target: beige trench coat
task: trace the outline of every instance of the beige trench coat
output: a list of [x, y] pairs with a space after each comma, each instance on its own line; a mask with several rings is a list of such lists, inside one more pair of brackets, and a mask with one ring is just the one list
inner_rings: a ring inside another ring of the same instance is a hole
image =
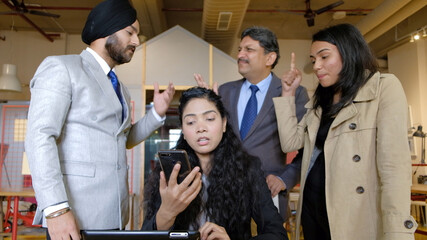
[[[402, 87], [398, 79], [394, 75], [376, 73], [359, 91], [353, 102], [340, 111], [330, 127], [324, 147], [325, 161], [325, 185], [326, 204], [332, 240], [405, 240], [414, 239], [414, 235], [417, 225], [410, 213], [411, 161], [407, 135], [407, 101]], [[321, 109], [313, 109], [313, 102], [306, 103], [307, 112], [303, 119], [297, 124], [295, 109], [294, 97], [276, 97], [274, 101], [278, 122], [282, 150], [287, 153], [304, 147], [303, 162], [301, 171], [301, 192], [297, 215], [297, 230], [301, 223], [301, 211], [305, 181], [320, 122]]]

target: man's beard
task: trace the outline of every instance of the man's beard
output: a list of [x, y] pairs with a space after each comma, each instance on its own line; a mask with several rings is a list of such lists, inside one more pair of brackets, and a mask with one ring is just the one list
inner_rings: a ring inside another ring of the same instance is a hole
[[[128, 45], [124, 50], [121, 46], [121, 43], [117, 37], [116, 34], [112, 34], [107, 40], [105, 44], [105, 47], [111, 58], [118, 64], [128, 63], [132, 58], [135, 47], [131, 45]], [[132, 50], [132, 54], [126, 54], [127, 50]]]

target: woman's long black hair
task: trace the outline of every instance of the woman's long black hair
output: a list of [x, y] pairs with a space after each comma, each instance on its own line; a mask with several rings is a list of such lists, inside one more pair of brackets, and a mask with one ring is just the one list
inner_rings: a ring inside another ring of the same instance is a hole
[[[259, 185], [256, 181], [265, 179], [261, 170], [261, 164], [259, 158], [249, 155], [242, 147], [240, 141], [234, 133], [230, 125], [227, 120], [226, 130], [217, 148], [212, 152], [213, 158], [211, 165], [211, 169], [208, 176], [209, 186], [207, 189], [208, 198], [205, 204], [202, 203], [202, 189], [198, 196], [187, 208], [187, 209], [177, 216], [175, 223], [175, 229], [188, 229], [189, 224], [197, 224], [196, 222], [201, 210], [204, 209], [210, 221], [224, 227], [232, 239], [246, 239], [250, 238], [250, 231], [248, 232], [248, 223], [250, 222], [251, 214], [258, 206], [253, 202], [258, 202]], [[222, 118], [226, 118], [228, 115], [219, 96], [215, 94], [212, 90], [198, 87], [194, 87], [182, 93], [178, 110], [181, 124], [182, 124], [182, 114], [189, 101], [196, 98], [203, 98], [215, 104]], [[158, 165], [156, 169], [151, 175], [145, 188], [146, 218], [154, 217], [160, 205], [161, 200], [159, 192], [159, 175], [160, 169]], [[200, 162], [194, 151], [181, 134], [176, 147], [178, 149], [183, 149], [187, 151], [192, 166], [200, 166]], [[196, 229], [201, 226], [195, 225]]]
[[[312, 36], [312, 42], [319, 41], [324, 41], [336, 46], [341, 56], [342, 62], [342, 69], [339, 75], [338, 82], [332, 86], [324, 88], [319, 84], [314, 94], [314, 107], [316, 108], [320, 106], [326, 111], [324, 116], [330, 117], [334, 116], [345, 106], [352, 102], [359, 90], [378, 69], [376, 60], [364, 38], [357, 28], [350, 24], [341, 24], [333, 26], [321, 30]], [[333, 106], [333, 100], [334, 94], [340, 92], [340, 99], [338, 103]]]

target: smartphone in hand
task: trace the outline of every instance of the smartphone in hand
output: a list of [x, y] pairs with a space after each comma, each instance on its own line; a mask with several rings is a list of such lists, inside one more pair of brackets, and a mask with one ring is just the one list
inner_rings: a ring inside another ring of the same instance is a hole
[[185, 178], [191, 171], [191, 166], [186, 152], [187, 151], [178, 149], [176, 150], [160, 150], [158, 151], [158, 155], [160, 162], [161, 167], [165, 174], [167, 182], [169, 182], [169, 179], [173, 169], [176, 163], [180, 163], [181, 165], [180, 171], [177, 178], [177, 182], [178, 184], [182, 182]]

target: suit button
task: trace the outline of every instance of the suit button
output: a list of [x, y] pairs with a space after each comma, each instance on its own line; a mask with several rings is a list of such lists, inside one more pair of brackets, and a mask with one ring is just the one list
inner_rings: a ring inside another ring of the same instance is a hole
[[96, 116], [92, 116], [91, 119], [92, 121], [96, 121], [97, 119], [97, 117]]
[[404, 226], [408, 229], [412, 229], [414, 226], [413, 222], [411, 220], [407, 220], [404, 222]]
[[359, 162], [361, 159], [362, 158], [358, 155], [354, 155], [353, 157], [353, 161], [355, 162]]
[[356, 192], [359, 194], [365, 193], [364, 192], [364, 188], [360, 186], [356, 188]]
[[349, 125], [349, 129], [354, 130], [356, 129], [357, 125], [356, 123], [352, 123]]
[[121, 168], [121, 167], [118, 163], [117, 168], [119, 171]]

